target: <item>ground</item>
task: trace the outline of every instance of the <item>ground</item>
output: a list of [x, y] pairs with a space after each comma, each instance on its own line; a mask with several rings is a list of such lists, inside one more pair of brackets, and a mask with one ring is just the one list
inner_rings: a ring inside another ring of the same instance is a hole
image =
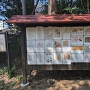
[[30, 74], [28, 77], [28, 81], [31, 83], [26, 87], [20, 87], [20, 85], [22, 81], [18, 80], [18, 77], [20, 76], [14, 76], [13, 78], [9, 79], [6, 74], [2, 75], [0, 75], [0, 90], [90, 90], [90, 81], [89, 72], [87, 71], [38, 71], [38, 72], [33, 78]]

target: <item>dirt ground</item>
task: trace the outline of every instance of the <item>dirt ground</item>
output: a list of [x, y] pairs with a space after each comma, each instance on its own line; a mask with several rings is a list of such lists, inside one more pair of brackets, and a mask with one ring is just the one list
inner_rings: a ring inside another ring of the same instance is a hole
[[17, 77], [13, 77], [12, 79], [8, 79], [7, 75], [0, 75], [0, 80], [3, 80], [4, 82], [5, 87], [6, 85], [6, 89], [4, 88], [5, 89], [0, 89], [1, 90], [90, 90], [90, 76], [88, 71], [40, 71], [35, 75], [37, 76], [32, 77], [30, 74], [28, 77], [28, 81], [31, 83], [26, 87], [20, 87], [21, 82], [19, 81], [18, 81]]

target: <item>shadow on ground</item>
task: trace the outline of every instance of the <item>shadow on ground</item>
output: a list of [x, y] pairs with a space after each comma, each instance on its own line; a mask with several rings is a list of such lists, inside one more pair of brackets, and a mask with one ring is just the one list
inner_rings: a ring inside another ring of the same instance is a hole
[[[90, 76], [88, 71], [38, 71], [38, 73], [32, 78], [31, 79], [31, 75], [28, 80], [30, 83], [27, 87], [20, 87], [20, 82], [18, 86], [13, 88], [14, 89], [10, 89], [11, 90], [90, 90]], [[10, 90], [8, 89], [6, 89], [6, 90]]]

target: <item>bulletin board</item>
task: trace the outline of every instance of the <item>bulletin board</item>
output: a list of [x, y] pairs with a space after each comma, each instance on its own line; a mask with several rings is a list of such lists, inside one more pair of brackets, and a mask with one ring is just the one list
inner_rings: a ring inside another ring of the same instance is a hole
[[56, 65], [76, 63], [83, 62], [90, 62], [90, 26], [85, 26], [69, 27], [53, 27], [51, 26], [47, 27], [43, 27], [39, 26], [37, 27], [27, 27], [26, 30], [27, 47], [27, 61], [28, 65], [52, 65], [52, 64]]
[[0, 33], [0, 52], [6, 52], [6, 44], [5, 33]]

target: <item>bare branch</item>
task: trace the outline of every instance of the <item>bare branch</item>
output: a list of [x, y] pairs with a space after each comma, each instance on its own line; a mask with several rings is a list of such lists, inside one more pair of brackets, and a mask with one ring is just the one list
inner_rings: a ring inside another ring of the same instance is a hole
[[39, 0], [37, 0], [36, 5], [35, 4], [34, 8], [32, 12], [32, 15], [35, 14], [35, 10], [38, 4]]

